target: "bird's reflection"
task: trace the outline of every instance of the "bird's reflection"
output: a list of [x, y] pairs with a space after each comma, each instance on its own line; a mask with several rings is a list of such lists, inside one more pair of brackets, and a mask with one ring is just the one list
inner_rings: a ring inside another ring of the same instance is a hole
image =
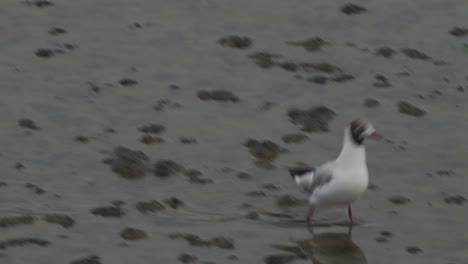
[[315, 264], [363, 264], [367, 263], [365, 255], [361, 248], [353, 242], [350, 235], [351, 231], [351, 227], [347, 233], [338, 233], [326, 232], [313, 235], [310, 239], [295, 241], [295, 246], [274, 245], [273, 247], [292, 254], [288, 256], [295, 256], [296, 258], [309, 259]]

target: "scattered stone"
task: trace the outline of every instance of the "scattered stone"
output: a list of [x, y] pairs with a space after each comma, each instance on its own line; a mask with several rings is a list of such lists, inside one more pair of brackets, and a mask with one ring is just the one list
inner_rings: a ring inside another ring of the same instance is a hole
[[341, 71], [341, 69], [340, 68], [336, 66], [325, 62], [320, 62], [322, 63], [301, 63], [300, 65], [304, 71], [308, 72], [312, 72], [317, 71], [329, 74], [333, 74], [333, 73]]
[[195, 144], [199, 142], [194, 138], [191, 138], [183, 137], [179, 139], [180, 143], [185, 144]]
[[405, 205], [411, 202], [411, 200], [403, 196], [400, 195], [396, 195], [389, 198], [388, 199], [390, 202], [396, 205]]
[[71, 264], [101, 264], [100, 257], [96, 255], [90, 255], [88, 256], [71, 262]]
[[132, 241], [145, 239], [147, 238], [147, 234], [142, 230], [128, 227], [121, 231], [120, 235], [123, 239]]
[[70, 216], [62, 214], [47, 214], [46, 216], [45, 214], [44, 220], [49, 223], [51, 223], [58, 224], [67, 229], [73, 227], [73, 226], [75, 223], [74, 218], [73, 220]]
[[155, 163], [154, 168], [154, 172], [155, 176], [164, 178], [167, 177], [171, 176], [177, 173], [183, 172], [185, 170], [182, 166], [175, 162], [171, 160], [160, 160]]
[[384, 243], [388, 242], [388, 238], [384, 237], [378, 237], [374, 240], [376, 240], [376, 242], [380, 243]]
[[324, 106], [317, 106], [319, 107], [314, 107], [306, 110], [292, 109], [288, 111], [288, 115], [292, 123], [297, 125], [301, 127], [301, 130], [308, 132], [328, 132], [329, 130], [328, 124], [336, 115], [336, 113], [330, 109]]
[[383, 88], [391, 87], [391, 85], [386, 77], [382, 75], [376, 74], [378, 75], [375, 75], [376, 82], [373, 83], [374, 87]]
[[418, 248], [420, 247], [413, 246], [410, 246], [406, 247], [406, 250], [408, 253], [413, 255], [422, 253], [422, 249]]
[[27, 183], [26, 182], [25, 187], [32, 190], [35, 194], [41, 195], [45, 193], [47, 192], [43, 189], [39, 187], [38, 186], [31, 183]]
[[292, 133], [282, 136], [283, 143], [284, 142], [287, 144], [297, 144], [309, 139], [309, 138], [307, 135], [299, 133]]
[[128, 78], [121, 78], [123, 79], [119, 80], [119, 84], [126, 87], [129, 87], [138, 85], [138, 82], [135, 80]]
[[311, 77], [307, 79], [310, 82], [322, 85], [326, 84], [328, 79], [324, 76], [313, 76], [315, 77]]
[[24, 2], [28, 5], [35, 5], [35, 6], [40, 8], [47, 7], [51, 7], [56, 5], [52, 2], [48, 0], [37, 0], [29, 1], [29, 0]]
[[0, 240], [0, 249], [6, 249], [10, 247], [21, 247], [29, 245], [35, 245], [43, 247], [48, 246], [51, 244], [49, 241], [35, 238], [13, 238], [15, 239]]
[[460, 85], [456, 87], [457, 91], [461, 92], [459, 93], [464, 93], [465, 90], [463, 86]]
[[178, 85], [172, 84], [170, 86], [169, 84], [169, 89], [174, 90], [179, 90], [182, 88]]
[[466, 28], [459, 27], [455, 27], [453, 28], [448, 32], [452, 35], [456, 37], [461, 37], [468, 36], [468, 29]]
[[442, 176], [446, 177], [450, 176], [455, 175], [455, 172], [451, 170], [437, 170], [436, 173], [438, 176]]
[[42, 48], [38, 48], [34, 53], [37, 57], [44, 58], [50, 58], [55, 55], [54, 51], [50, 49]]
[[274, 102], [269, 101], [265, 101], [262, 106], [259, 107], [259, 110], [263, 110], [266, 111], [271, 109], [275, 104]]
[[142, 178], [150, 168], [149, 157], [141, 151], [132, 150], [125, 147], [120, 146], [114, 149], [112, 157], [105, 160], [104, 159], [104, 163], [110, 165], [113, 172], [119, 175], [124, 178], [129, 179], [135, 179]]
[[54, 36], [66, 34], [68, 32], [64, 29], [59, 27], [55, 27], [51, 28], [48, 32], [50, 35]]
[[296, 206], [301, 204], [301, 200], [293, 196], [286, 194], [284, 195], [282, 195], [276, 198], [276, 204], [281, 207], [291, 207]]
[[266, 197], [266, 194], [262, 191], [250, 191], [246, 193], [247, 196], [252, 197], [258, 198], [261, 197]]
[[18, 162], [16, 162], [14, 166], [15, 169], [17, 170], [21, 170], [25, 168], [25, 167], [22, 163]]
[[150, 124], [139, 127], [138, 130], [144, 133], [153, 134], [159, 134], [165, 131], [165, 127], [163, 125], [159, 124]]
[[283, 63], [278, 63], [278, 66], [287, 71], [292, 72], [296, 72], [298, 69], [299, 68], [298, 65], [292, 62], [281, 62]]
[[384, 231], [386, 230], [380, 232], [380, 234], [381, 236], [386, 237], [392, 237], [392, 233], [389, 231]]
[[466, 198], [461, 195], [451, 195], [453, 196], [448, 196], [444, 198], [444, 202], [448, 204], [457, 205], [462, 205], [467, 202]]
[[240, 100], [235, 94], [230, 91], [224, 90], [218, 90], [208, 91], [202, 90], [197, 93], [197, 96], [200, 100], [205, 101], [211, 101], [209, 100], [224, 102], [239, 102]]
[[363, 7], [362, 7], [355, 4], [350, 3], [343, 5], [340, 9], [340, 11], [347, 15], [354, 15], [362, 13], [367, 11], [367, 9]]
[[297, 257], [296, 255], [288, 254], [278, 254], [274, 255], [268, 255], [264, 257], [264, 262], [267, 264], [285, 264], [293, 261], [298, 258]]
[[243, 172], [240, 172], [236, 174], [236, 177], [240, 179], [245, 180], [251, 179], [251, 175], [247, 173]]
[[171, 101], [172, 100], [166, 99], [161, 99], [160, 101], [159, 99], [153, 107], [153, 111], [154, 110], [158, 112], [161, 112], [165, 110], [167, 108], [173, 109], [177, 109], [181, 107], [181, 106], [179, 103]]
[[144, 135], [140, 138], [140, 142], [147, 145], [157, 144], [165, 142], [165, 140], [163, 138], [155, 136], [149, 135]]
[[300, 46], [307, 50], [308, 51], [312, 52], [320, 50], [322, 46], [330, 44], [319, 37], [313, 37], [302, 41], [292, 42], [287, 42], [287, 44], [296, 46]]
[[18, 120], [18, 124], [20, 127], [29, 129], [34, 130], [40, 130], [40, 127], [37, 126], [33, 120], [25, 118], [23, 118]]
[[238, 49], [244, 49], [249, 48], [252, 44], [252, 39], [248, 37], [244, 37], [240, 36], [230, 35], [231, 36], [226, 36], [221, 38], [218, 42], [221, 45], [227, 47]]
[[135, 204], [135, 208], [141, 213], [145, 214], [149, 212], [152, 213], [156, 213], [165, 209], [165, 206], [157, 201], [153, 200], [145, 202], [138, 202]]
[[415, 49], [409, 48], [406, 48], [401, 50], [401, 52], [409, 58], [414, 59], [425, 60], [429, 60], [430, 58], [429, 56]]
[[385, 58], [390, 59], [397, 53], [394, 49], [387, 47], [381, 47], [377, 49], [376, 48], [375, 54], [378, 56], [383, 56]]
[[209, 184], [213, 183], [213, 180], [208, 178], [203, 178], [202, 175], [201, 171], [193, 169], [192, 169], [185, 172], [185, 176], [187, 176], [188, 177], [190, 182], [196, 184]]
[[167, 205], [173, 209], [177, 209], [185, 204], [184, 203], [184, 202], [179, 199], [175, 197], [170, 197], [172, 198], [165, 199], [163, 202]]
[[260, 218], [260, 214], [258, 212], [254, 211], [249, 211], [245, 216], [245, 218], [252, 220], [258, 220]]
[[35, 219], [34, 217], [30, 216], [13, 216], [9, 217], [6, 217], [0, 218], [0, 228], [8, 228], [15, 227], [21, 225], [30, 225], [34, 223]]
[[190, 245], [194, 246], [203, 247], [207, 247], [211, 246], [211, 241], [202, 239], [198, 236], [196, 235], [185, 233], [173, 233], [169, 234], [169, 236], [170, 239], [183, 239], [187, 241]]
[[274, 161], [281, 152], [285, 152], [285, 150], [280, 147], [275, 143], [269, 140], [263, 140], [261, 141], [253, 139], [248, 139], [243, 145], [247, 147], [249, 150], [250, 154], [254, 156], [257, 160], [266, 161]]
[[0, 181], [0, 187], [7, 187], [8, 185], [6, 182]]
[[233, 239], [231, 238], [220, 236], [216, 237], [215, 237], [211, 240], [213, 245], [221, 249], [234, 249], [235, 247]]
[[183, 263], [195, 263], [199, 260], [198, 259], [196, 256], [187, 254], [185, 253], [183, 253], [179, 255], [177, 259], [178, 260]]
[[400, 101], [398, 104], [398, 108], [400, 113], [416, 117], [421, 117], [425, 115], [426, 113], [425, 111], [405, 101]]
[[79, 135], [77, 136], [75, 136], [74, 141], [82, 143], [87, 143], [91, 140], [88, 137]]
[[368, 108], [375, 108], [380, 106], [380, 103], [375, 99], [370, 98], [366, 98], [364, 101], [363, 105]]
[[256, 65], [264, 69], [268, 69], [272, 68], [275, 64], [274, 58], [275, 59], [281, 57], [280, 55], [268, 53], [266, 52], [259, 52], [251, 54], [248, 56], [253, 60]]
[[262, 188], [268, 190], [279, 190], [279, 189], [276, 185], [272, 184], [265, 184], [261, 185]]
[[122, 217], [126, 215], [126, 211], [120, 207], [116, 206], [102, 206], [104, 207], [99, 207], [92, 209], [91, 208], [91, 213], [95, 215], [98, 215], [104, 217], [113, 217], [118, 218]]
[[342, 83], [347, 81], [351, 81], [355, 79], [354, 75], [341, 73], [336, 76], [330, 79], [330, 80], [338, 83]]

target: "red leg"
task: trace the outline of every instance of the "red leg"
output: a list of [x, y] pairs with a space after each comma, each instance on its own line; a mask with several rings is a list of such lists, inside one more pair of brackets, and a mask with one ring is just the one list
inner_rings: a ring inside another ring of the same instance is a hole
[[308, 210], [307, 217], [306, 216], [307, 222], [308, 223], [310, 223], [310, 220], [314, 212], [314, 207], [310, 206]]
[[348, 216], [351, 223], [353, 223], [352, 211], [351, 206], [349, 203], [348, 208]]

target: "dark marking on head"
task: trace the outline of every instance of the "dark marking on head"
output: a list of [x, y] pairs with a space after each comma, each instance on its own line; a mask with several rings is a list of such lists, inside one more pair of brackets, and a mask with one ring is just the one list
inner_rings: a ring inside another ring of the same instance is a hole
[[351, 137], [356, 145], [362, 145], [364, 141], [365, 137], [364, 133], [366, 130], [367, 125], [368, 127], [368, 123], [366, 120], [360, 119], [356, 119], [351, 122], [350, 129]]

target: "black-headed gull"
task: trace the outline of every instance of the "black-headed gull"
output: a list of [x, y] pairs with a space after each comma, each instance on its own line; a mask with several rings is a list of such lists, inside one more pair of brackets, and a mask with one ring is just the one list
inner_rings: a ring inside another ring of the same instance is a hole
[[340, 154], [336, 160], [327, 162], [315, 168], [303, 169], [290, 169], [290, 174], [301, 189], [308, 195], [309, 209], [307, 215], [308, 224], [314, 212], [317, 208], [321, 208], [348, 205], [348, 212], [349, 220], [353, 223], [351, 203], [357, 200], [366, 191], [369, 182], [364, 141], [367, 138], [379, 139], [380, 135], [376, 133], [374, 128], [371, 123], [363, 119], [355, 119], [344, 130], [343, 146]]

